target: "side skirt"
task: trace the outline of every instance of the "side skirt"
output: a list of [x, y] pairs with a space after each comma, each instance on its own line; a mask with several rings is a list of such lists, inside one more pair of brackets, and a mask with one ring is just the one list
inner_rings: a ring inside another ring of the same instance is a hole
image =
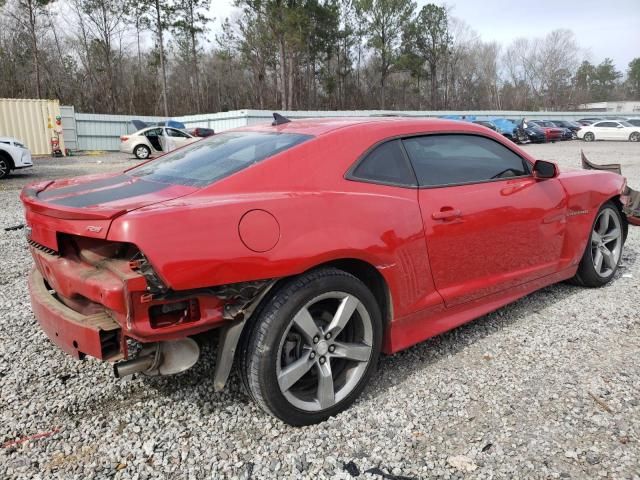
[[496, 310], [544, 287], [572, 278], [577, 272], [577, 265], [570, 268], [476, 300], [449, 308], [441, 308], [436, 311], [430, 310], [423, 310], [393, 321], [390, 326], [383, 350], [387, 354], [395, 353], [442, 333], [457, 327], [479, 317]]

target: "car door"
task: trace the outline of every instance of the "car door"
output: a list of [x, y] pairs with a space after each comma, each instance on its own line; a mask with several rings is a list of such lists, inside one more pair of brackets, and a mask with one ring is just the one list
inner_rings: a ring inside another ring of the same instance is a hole
[[419, 202], [435, 285], [448, 307], [467, 302], [558, 271], [560, 264], [566, 224], [566, 195], [558, 179], [538, 180], [532, 176], [530, 163], [498, 141], [484, 136], [464, 134], [434, 134], [403, 139], [403, 144], [414, 168], [419, 184]]
[[156, 151], [163, 151], [163, 149], [160, 140], [163, 134], [163, 128], [153, 128], [146, 130], [143, 134], [147, 139], [151, 147]]
[[599, 122], [594, 125], [594, 131], [596, 138], [600, 140], [614, 140], [618, 139], [619, 133], [617, 127], [619, 124], [613, 121], [606, 121], [602, 122]]
[[623, 125], [616, 121], [612, 121], [614, 122], [608, 122], [613, 124], [616, 126], [611, 128], [611, 139], [614, 140], [620, 140], [625, 139], [625, 134], [626, 132], [623, 126]]
[[177, 129], [171, 128], [166, 128], [166, 134], [170, 137], [171, 141], [175, 144], [175, 148], [181, 147], [191, 142], [193, 137]]

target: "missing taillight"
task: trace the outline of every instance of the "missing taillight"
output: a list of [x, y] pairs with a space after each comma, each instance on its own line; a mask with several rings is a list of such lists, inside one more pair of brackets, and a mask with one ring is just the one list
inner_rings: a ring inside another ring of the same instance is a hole
[[147, 282], [148, 290], [151, 294], [161, 294], [167, 292], [168, 288], [158, 276], [145, 256], [138, 250], [135, 255], [130, 259], [129, 264], [131, 269], [138, 272], [144, 276]]
[[196, 321], [200, 319], [200, 309], [197, 299], [190, 299], [177, 302], [166, 303], [149, 307], [149, 320], [152, 328], [160, 328], [178, 324]]

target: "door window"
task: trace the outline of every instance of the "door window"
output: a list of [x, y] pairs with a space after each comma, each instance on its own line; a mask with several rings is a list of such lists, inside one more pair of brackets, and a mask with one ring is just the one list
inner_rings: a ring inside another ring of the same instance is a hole
[[403, 142], [412, 164], [417, 177], [419, 186], [431, 187], [481, 182], [530, 175], [530, 169], [529, 164], [514, 152], [494, 140], [480, 136], [456, 134], [430, 135], [404, 139]]
[[185, 133], [173, 128], [166, 128], [167, 136], [168, 136], [176, 138], [190, 138], [190, 136]]
[[404, 154], [400, 140], [391, 140], [376, 147], [358, 164], [348, 178], [363, 180], [375, 183], [388, 184], [406, 186], [416, 186], [416, 181], [415, 176]]
[[162, 130], [162, 128], [153, 128], [155, 129], [151, 129], [144, 132], [144, 135], [147, 137], [154, 137], [161, 136], [163, 135]]
[[614, 122], [600, 122], [596, 124], [595, 123], [594, 127], [603, 128], [616, 128], [618, 125], [618, 123]]

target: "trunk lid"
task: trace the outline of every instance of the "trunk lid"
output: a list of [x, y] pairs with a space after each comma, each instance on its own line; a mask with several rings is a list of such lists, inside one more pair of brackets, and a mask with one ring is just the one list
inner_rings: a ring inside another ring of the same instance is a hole
[[200, 189], [192, 186], [173, 185], [152, 181], [122, 173], [103, 175], [94, 175], [40, 183], [25, 187], [20, 195], [25, 208], [29, 240], [57, 251], [57, 233], [66, 233], [105, 239], [112, 219], [135, 209], [176, 198], [193, 193]]

